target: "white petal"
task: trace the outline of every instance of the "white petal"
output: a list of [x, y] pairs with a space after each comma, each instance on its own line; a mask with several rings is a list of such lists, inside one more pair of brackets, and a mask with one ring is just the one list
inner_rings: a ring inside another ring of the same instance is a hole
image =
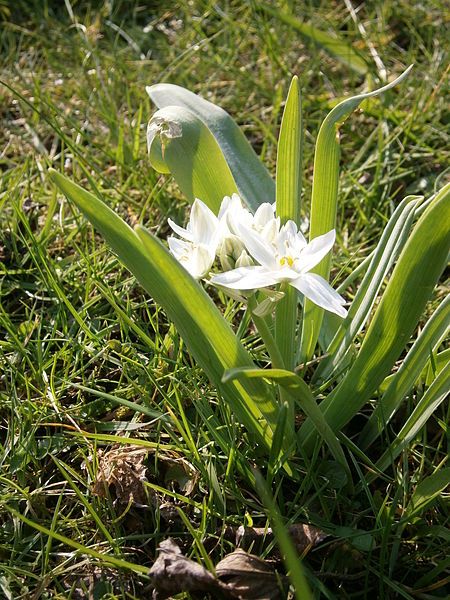
[[299, 260], [296, 264], [296, 269], [302, 273], [306, 273], [318, 264], [329, 253], [333, 246], [335, 239], [335, 230], [333, 229], [327, 233], [313, 239], [301, 252], [299, 256]]
[[306, 297], [319, 306], [344, 318], [347, 316], [347, 311], [343, 306], [345, 300], [328, 284], [324, 278], [316, 274], [307, 273], [302, 275], [297, 279], [291, 282], [291, 285], [299, 291]]
[[190, 231], [192, 231], [194, 242], [209, 245], [216, 234], [219, 223], [218, 219], [210, 209], [199, 199], [195, 199], [192, 207], [189, 225], [188, 227]]
[[275, 256], [274, 250], [262, 236], [255, 231], [242, 225], [238, 227], [241, 238], [249, 252], [257, 262], [271, 270], [276, 270], [278, 265]]
[[185, 264], [181, 262], [194, 278], [198, 279], [204, 277], [210, 270], [215, 258], [214, 254], [212, 255], [208, 248], [202, 245], [194, 247], [194, 248], [189, 261]]
[[277, 283], [277, 279], [263, 267], [259, 266], [252, 266], [248, 267], [241, 267], [212, 277], [211, 282], [214, 284], [219, 285], [233, 289], [244, 290], [257, 289], [270, 286]]
[[172, 219], [168, 218], [168, 223], [172, 230], [176, 233], [181, 237], [189, 241], [193, 241], [193, 236], [192, 232], [187, 229], [183, 228], [175, 223]]
[[218, 216], [219, 220], [225, 216], [228, 211], [234, 211], [238, 212], [243, 209], [242, 202], [238, 194], [234, 193], [231, 197], [226, 195], [223, 199], [220, 207]]
[[192, 247], [192, 243], [187, 241], [181, 240], [172, 236], [170, 236], [167, 241], [168, 241], [169, 248], [172, 254], [179, 260], [182, 256], [187, 254], [191, 252]]
[[270, 243], [275, 243], [276, 239], [279, 234], [280, 225], [280, 221], [279, 217], [274, 217], [266, 224], [260, 232], [261, 236], [265, 240]]
[[262, 203], [258, 208], [255, 213], [254, 218], [254, 224], [257, 229], [260, 230], [270, 221], [274, 218], [274, 211], [272, 205], [269, 203]]

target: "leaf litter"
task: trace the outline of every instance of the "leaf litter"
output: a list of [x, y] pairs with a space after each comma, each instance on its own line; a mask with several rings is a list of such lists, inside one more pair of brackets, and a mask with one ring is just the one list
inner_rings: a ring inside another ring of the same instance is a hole
[[192, 464], [183, 457], [158, 453], [157, 457], [158, 465], [157, 472], [152, 475], [150, 473], [148, 457], [153, 450], [142, 446], [116, 444], [109, 450], [105, 452], [98, 450], [98, 468], [95, 481], [92, 486], [92, 494], [105, 498], [110, 494], [118, 502], [125, 505], [132, 504], [136, 506], [145, 508], [149, 506], [149, 499], [153, 500], [155, 495], [148, 485], [150, 477], [160, 485], [171, 486], [187, 496], [193, 493], [196, 487], [198, 479], [198, 472]]

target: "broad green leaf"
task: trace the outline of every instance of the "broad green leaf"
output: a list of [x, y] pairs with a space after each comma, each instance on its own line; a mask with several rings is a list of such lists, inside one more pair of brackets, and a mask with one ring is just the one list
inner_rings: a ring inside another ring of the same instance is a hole
[[359, 286], [346, 318], [341, 324], [335, 336], [326, 351], [327, 356], [322, 360], [314, 375], [314, 381], [327, 379], [339, 366], [353, 342], [356, 336], [362, 329], [367, 321], [383, 282], [404, 244], [409, 234], [414, 217], [414, 210], [419, 196], [409, 196], [402, 201], [395, 211], [384, 230], [369, 266]]
[[260, 382], [252, 382], [258, 385], [247, 385], [251, 382], [238, 382], [220, 383], [225, 370], [239, 366], [254, 367], [250, 356], [243, 347], [218, 309], [200, 285], [187, 272], [159, 241], [142, 227], [138, 228], [136, 233], [102, 201], [55, 171], [50, 169], [49, 175], [62, 192], [77, 205], [102, 235], [124, 264], [136, 277], [141, 284], [164, 309], [185, 341], [192, 354], [208, 376], [218, 387], [238, 418], [257, 439], [260, 444], [270, 447], [277, 420], [277, 405], [272, 395], [270, 387]]
[[[387, 91], [402, 81], [413, 67], [409, 67], [402, 75], [389, 84], [376, 90], [349, 98], [339, 103], [325, 118], [320, 128], [317, 139], [315, 152], [314, 165], [310, 223], [310, 240], [335, 228], [337, 207], [340, 151], [339, 140], [339, 127], [346, 119], [365, 99]], [[306, 362], [312, 357], [320, 331], [323, 317], [324, 310], [305, 298], [303, 317], [300, 357], [301, 362]], [[313, 271], [328, 280], [332, 258], [330, 253]]]
[[366, 449], [381, 433], [397, 410], [403, 400], [418, 378], [429, 358], [430, 351], [446, 334], [450, 326], [450, 296], [447, 296], [441, 303], [428, 321], [406, 356], [397, 372], [393, 375], [390, 384], [361, 432], [358, 444], [362, 449]]
[[231, 381], [235, 379], [243, 380], [256, 378], [263, 379], [274, 380], [288, 392], [298, 403], [300, 407], [313, 423], [315, 429], [323, 439], [328, 446], [335, 459], [345, 470], [349, 482], [351, 482], [351, 473], [346, 459], [340, 444], [334, 432], [332, 431], [307, 384], [298, 376], [294, 373], [283, 369], [260, 369], [236, 368], [226, 372], [223, 379], [225, 381]]
[[[282, 223], [292, 219], [299, 227], [300, 217], [302, 154], [302, 110], [300, 88], [296, 75], [291, 83], [282, 119], [278, 144], [278, 149], [276, 173], [276, 211]], [[295, 344], [298, 308], [297, 291], [291, 286], [283, 286], [285, 296], [277, 304], [275, 311], [275, 339], [283, 359], [283, 363], [286, 369], [291, 370], [295, 367]], [[292, 420], [294, 415], [292, 410]]]
[[[450, 184], [447, 184], [436, 196], [416, 224], [400, 256], [363, 341], [362, 345], [352, 366], [336, 389], [328, 396], [320, 406], [331, 428], [337, 432], [354, 416], [369, 399], [387, 375], [407, 344], [445, 266], [450, 248], [450, 231], [448, 227], [450, 220]], [[300, 428], [300, 440], [310, 448], [314, 442], [313, 424], [307, 422]]]
[[217, 215], [223, 197], [239, 191], [232, 174], [219, 145], [206, 125], [190, 111], [184, 108], [171, 106], [158, 111], [150, 120], [147, 131], [147, 137], [151, 163], [156, 170], [172, 173], [180, 189], [191, 203], [197, 197], [210, 207], [213, 212]]
[[368, 73], [368, 66], [366, 62], [362, 57], [352, 46], [336, 36], [325, 32], [308, 23], [304, 23], [291, 14], [270, 6], [264, 2], [258, 2], [258, 8], [282, 21], [297, 31], [303, 36], [322, 47], [342, 63], [357, 73], [364, 75]]
[[275, 184], [269, 173], [256, 154], [240, 129], [228, 113], [221, 108], [182, 87], [172, 84], [162, 83], [146, 87], [147, 92], [154, 103], [161, 109], [171, 106], [184, 108], [201, 120], [210, 131], [221, 150], [229, 167], [241, 198], [245, 201], [249, 208], [255, 211], [262, 202], [275, 202]]
[[[442, 402], [447, 398], [450, 387], [450, 369], [443, 369], [438, 375], [421, 399], [387, 451], [386, 450], [376, 464], [377, 469], [381, 471], [385, 471], [396, 457], [407, 448], [410, 443], [424, 426], [427, 421]], [[367, 479], [370, 481], [375, 477], [370, 475]]]
[[403, 517], [404, 519], [409, 520], [413, 517], [423, 512], [450, 484], [450, 468], [443, 468], [429, 476], [419, 483], [412, 495], [410, 501], [405, 510]]

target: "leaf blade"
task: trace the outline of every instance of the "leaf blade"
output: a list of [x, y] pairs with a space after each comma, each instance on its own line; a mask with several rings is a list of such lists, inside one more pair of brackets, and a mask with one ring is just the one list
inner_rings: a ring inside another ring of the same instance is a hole
[[[277, 405], [267, 385], [244, 386], [240, 383], [223, 387], [221, 380], [224, 371], [240, 363], [249, 366], [253, 365], [253, 361], [234, 334], [211, 299], [201, 287], [169, 253], [161, 243], [142, 228], [136, 233], [102, 201], [54, 170], [49, 170], [49, 176], [67, 197], [73, 201], [100, 232], [129, 270], [133, 273], [144, 288], [162, 305], [184, 339], [194, 357], [209, 377], [221, 390], [237, 416], [262, 445], [270, 447], [277, 419]], [[186, 298], [194, 301], [190, 306]], [[183, 288], [183, 294], [178, 293]]]
[[[365, 99], [375, 96], [388, 90], [401, 82], [407, 75], [413, 66], [410, 66], [403, 74], [387, 85], [374, 91], [357, 95], [344, 100], [334, 107], [324, 120], [319, 130], [315, 150], [311, 207], [310, 230], [310, 240], [335, 228], [337, 208], [340, 148], [338, 135], [339, 127], [352, 112]], [[324, 311], [309, 300], [305, 299], [303, 315], [302, 332], [300, 347], [300, 362], [307, 362], [312, 357], [320, 331]], [[312, 271], [328, 280], [331, 266], [331, 253]]]
[[[439, 192], [418, 221], [401, 254], [375, 313], [357, 357], [352, 366], [340, 384], [322, 403], [321, 408], [334, 432], [338, 431], [352, 418], [370, 397], [387, 375], [409, 339], [438, 280], [445, 266], [450, 248], [450, 232], [447, 225], [450, 220], [450, 183]], [[299, 432], [301, 441], [310, 448], [313, 442], [311, 423], [305, 422]]]
[[269, 173], [256, 154], [240, 129], [229, 114], [221, 108], [180, 86], [164, 83], [145, 87], [147, 92], [153, 102], [161, 109], [170, 106], [177, 106], [188, 110], [204, 123], [214, 137], [222, 152], [234, 178], [240, 196], [254, 212], [262, 202], [275, 202], [275, 184]]

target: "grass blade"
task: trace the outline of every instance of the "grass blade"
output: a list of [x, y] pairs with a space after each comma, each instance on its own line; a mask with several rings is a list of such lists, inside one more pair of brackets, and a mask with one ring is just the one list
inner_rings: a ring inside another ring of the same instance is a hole
[[[413, 67], [409, 67], [402, 75], [389, 84], [374, 91], [349, 98], [339, 103], [325, 118], [320, 128], [317, 139], [315, 152], [310, 224], [310, 240], [335, 228], [337, 206], [340, 150], [339, 139], [339, 127], [345, 120], [361, 103], [365, 99], [384, 92], [401, 82]], [[300, 362], [307, 362], [312, 357], [320, 331], [324, 310], [305, 298], [300, 351]], [[330, 254], [312, 271], [327, 279], [329, 276], [332, 256]]]
[[83, 545], [43, 526], [29, 519], [11, 507], [7, 506], [5, 507], [15, 518], [20, 520], [30, 527], [48, 536], [61, 542], [85, 555], [90, 556], [99, 560], [100, 564], [108, 564], [118, 568], [130, 570], [145, 576], [148, 575], [148, 566], [139, 565], [110, 555], [103, 552], [99, 552], [89, 547]]
[[259, 2], [257, 7], [270, 15], [277, 18], [297, 31], [303, 36], [322, 47], [339, 61], [357, 73], [363, 75], [367, 74], [369, 70], [366, 61], [362, 57], [352, 46], [336, 36], [322, 31], [310, 24], [301, 21], [292, 15], [270, 6], [263, 2]]
[[283, 555], [284, 560], [289, 572], [289, 577], [295, 589], [295, 596], [297, 600], [312, 600], [313, 598], [304, 574], [302, 564], [300, 560], [296, 549], [291, 539], [275, 501], [270, 493], [262, 476], [259, 472], [255, 471], [255, 480], [256, 486], [265, 508], [268, 514], [269, 521], [271, 522], [274, 535]]
[[[450, 388], [450, 367], [441, 371], [433, 383], [427, 390], [398, 434], [395, 439], [377, 462], [376, 467], [381, 471], [385, 471], [396, 457], [405, 449], [423, 427], [429, 418], [443, 401], [448, 397], [448, 392]], [[369, 482], [377, 475], [372, 475], [367, 478]]]
[[[221, 108], [182, 87], [172, 84], [163, 83], [146, 87], [147, 92], [151, 99], [160, 109], [174, 106], [186, 109], [202, 121], [215, 139], [228, 164], [240, 195], [250, 209], [255, 210], [262, 202], [275, 202], [275, 184], [269, 173], [256, 154], [240, 129], [228, 113]], [[206, 164], [203, 168], [209, 168]]]

